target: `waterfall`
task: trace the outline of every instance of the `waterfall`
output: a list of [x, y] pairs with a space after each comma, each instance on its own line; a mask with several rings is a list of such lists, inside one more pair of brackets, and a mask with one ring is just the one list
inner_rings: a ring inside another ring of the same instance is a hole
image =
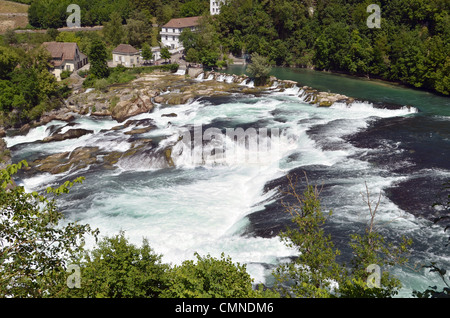
[[204, 79], [205, 73], [200, 73], [196, 78], [197, 80], [202, 81]]

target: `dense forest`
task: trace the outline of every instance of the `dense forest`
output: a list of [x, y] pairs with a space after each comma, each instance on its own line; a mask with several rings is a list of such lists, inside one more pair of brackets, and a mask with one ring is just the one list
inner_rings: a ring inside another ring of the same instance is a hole
[[[450, 94], [450, 2], [446, 0], [294, 0], [228, 0], [222, 8], [220, 15], [207, 18], [207, 25], [203, 35], [199, 37], [190, 57], [191, 61], [206, 61], [206, 65], [214, 65], [230, 52], [236, 55], [258, 53], [266, 57], [274, 64], [281, 66], [305, 67], [401, 82], [417, 88], [422, 88], [446, 95]], [[98, 25], [109, 21], [112, 12], [119, 12], [124, 23], [137, 12], [161, 25], [172, 18], [202, 15], [209, 16], [209, 1], [205, 0], [100, 0], [96, 1], [80, 0], [33, 0], [29, 9], [29, 22], [33, 27], [43, 28], [64, 26], [68, 14], [66, 10], [68, 3], [80, 4], [82, 26]], [[369, 28], [366, 22], [371, 13], [366, 8], [373, 3], [378, 4], [381, 10], [381, 28]]]
[[[231, 0], [222, 8], [221, 13], [217, 18], [217, 27], [222, 43], [234, 53], [245, 52], [250, 53], [255, 52], [268, 57], [278, 65], [316, 68], [320, 70], [340, 71], [352, 74], [398, 81], [417, 87], [433, 90], [446, 95], [450, 94], [450, 2], [445, 0], [329, 0], [305, 1], [287, 0], [280, 1], [262, 0]], [[366, 9], [373, 2], [381, 7], [381, 28], [369, 28], [366, 22], [370, 15]]]
[[89, 26], [100, 25], [110, 20], [111, 13], [116, 12], [120, 13], [124, 23], [136, 12], [144, 13], [150, 19], [155, 16], [159, 24], [165, 23], [175, 17], [184, 17], [201, 15], [209, 11], [209, 0], [192, 0], [188, 1], [182, 0], [98, 0], [94, 1], [86, 0], [31, 0], [31, 4], [29, 8], [29, 22], [31, 26], [39, 28], [58, 28], [66, 25], [66, 19], [71, 14], [66, 12], [69, 4], [79, 4], [81, 13], [81, 22], [82, 26]]

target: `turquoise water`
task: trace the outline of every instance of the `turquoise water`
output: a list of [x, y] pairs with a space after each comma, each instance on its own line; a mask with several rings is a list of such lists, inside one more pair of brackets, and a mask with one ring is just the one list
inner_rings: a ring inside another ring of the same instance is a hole
[[[270, 74], [282, 80], [290, 80], [297, 81], [300, 85], [304, 85], [312, 87], [320, 91], [328, 91], [342, 94], [359, 99], [377, 102], [388, 103], [411, 106], [418, 108], [422, 112], [431, 115], [450, 116], [450, 97], [441, 96], [428, 92], [409, 88], [399, 85], [377, 80], [371, 80], [363, 78], [357, 78], [345, 75], [335, 74], [305, 69], [275, 67]], [[233, 74], [245, 74], [245, 67], [240, 65], [231, 66], [223, 72]]]

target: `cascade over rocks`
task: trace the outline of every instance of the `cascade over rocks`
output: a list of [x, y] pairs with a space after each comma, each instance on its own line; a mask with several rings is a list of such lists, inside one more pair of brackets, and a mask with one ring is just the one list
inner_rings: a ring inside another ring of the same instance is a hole
[[[327, 107], [336, 102], [345, 102], [349, 104], [355, 100], [344, 95], [318, 91], [310, 87], [299, 85], [296, 81], [280, 80], [272, 76], [265, 86], [255, 86], [251, 78], [245, 75], [231, 75], [212, 71], [201, 73], [194, 79], [168, 73], [145, 74], [128, 84], [111, 85], [108, 89], [101, 91], [91, 89], [73, 94], [67, 99], [65, 108], [47, 113], [38, 120], [24, 126], [19, 130], [19, 134], [27, 134], [30, 129], [56, 120], [68, 122], [68, 127], [79, 116], [103, 117], [109, 116], [120, 124], [108, 130], [113, 133], [120, 133], [126, 135], [131, 146], [127, 151], [112, 151], [102, 150], [98, 147], [80, 147], [71, 152], [64, 152], [55, 154], [33, 161], [29, 168], [54, 174], [62, 173], [76, 169], [83, 169], [91, 165], [96, 165], [105, 169], [115, 169], [120, 162], [139, 162], [144, 165], [157, 162], [160, 167], [171, 167], [175, 165], [171, 157], [173, 144], [157, 150], [153, 139], [146, 137], [144, 134], [157, 127], [151, 119], [135, 120], [129, 118], [137, 115], [154, 111], [155, 106], [164, 107], [189, 103], [197, 98], [206, 97], [226, 96], [235, 93], [256, 95], [274, 91], [282, 92], [288, 90], [302, 99], [302, 100], [318, 107]], [[70, 129], [63, 133], [58, 126], [50, 127], [51, 135], [43, 139], [43, 142], [54, 142], [78, 138], [85, 135], [95, 133], [91, 130], [78, 128]], [[8, 149], [4, 146], [0, 151], [8, 163]], [[177, 117], [176, 113], [168, 111], [163, 117]]]

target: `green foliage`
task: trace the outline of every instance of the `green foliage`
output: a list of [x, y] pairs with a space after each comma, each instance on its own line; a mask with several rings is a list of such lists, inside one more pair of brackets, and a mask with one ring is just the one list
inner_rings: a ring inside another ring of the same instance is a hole
[[18, 43], [18, 39], [16, 34], [14, 30], [12, 29], [7, 29], [3, 35], [3, 39], [4, 43], [9, 45], [16, 44]]
[[15, 69], [19, 62], [19, 57], [15, 50], [13, 48], [0, 46], [0, 79], [8, 79], [12, 71]]
[[180, 6], [180, 13], [181, 17], [187, 17], [200, 16], [204, 14], [205, 12], [209, 12], [209, 6], [210, 4], [208, 0], [189, 0]]
[[58, 28], [66, 26], [66, 20], [71, 13], [66, 12], [68, 5], [73, 4], [77, 4], [80, 6], [81, 20], [82, 25], [85, 26], [101, 25], [110, 20], [110, 16], [112, 12], [120, 12], [123, 19], [127, 19], [132, 11], [133, 6], [130, 0], [99, 0], [93, 2], [89, 0], [34, 0], [31, 4], [28, 11], [29, 21], [30, 25], [37, 28]]
[[298, 257], [293, 261], [286, 264], [282, 264], [275, 270], [274, 275], [277, 280], [277, 287], [281, 289], [286, 297], [292, 296], [299, 297], [315, 298], [330, 297], [332, 293], [333, 285], [343, 274], [343, 270], [336, 261], [336, 257], [341, 253], [335, 249], [330, 236], [325, 235], [322, 227], [325, 222], [326, 218], [321, 209], [320, 202], [318, 198], [319, 193], [317, 189], [309, 185], [302, 196], [297, 195], [292, 179], [289, 178], [289, 184], [291, 189], [289, 193], [293, 196], [295, 203], [291, 204], [285, 204], [285, 208], [293, 216], [292, 221], [295, 225], [295, 228], [290, 228], [280, 234], [280, 236], [287, 246], [298, 250]]
[[48, 28], [46, 32], [46, 33], [50, 38], [52, 41], [56, 41], [56, 40], [60, 33], [57, 29], [53, 28]]
[[176, 266], [169, 271], [169, 283], [168, 287], [160, 296], [170, 298], [235, 298], [274, 297], [278, 296], [275, 292], [267, 291], [260, 289], [254, 290], [252, 286], [253, 280], [246, 271], [246, 266], [238, 263], [233, 263], [230, 257], [225, 257], [223, 252], [220, 259], [213, 258], [209, 255], [202, 257], [196, 252], [197, 263], [191, 260], [184, 261], [181, 265]]
[[65, 70], [61, 72], [60, 76], [61, 80], [63, 80], [69, 77], [71, 77], [69, 76], [73, 73], [69, 70]]
[[105, 22], [102, 31], [106, 41], [108, 43], [115, 47], [120, 44], [125, 37], [125, 30], [124, 28], [121, 14], [117, 11], [111, 12], [110, 20], [107, 22]]
[[126, 34], [126, 39], [129, 44], [140, 49], [144, 43], [152, 42], [152, 33], [153, 33], [151, 20], [148, 18], [144, 12], [133, 12], [130, 18], [126, 22], [126, 28], [125, 26]]
[[141, 247], [130, 244], [126, 238], [123, 231], [118, 235], [103, 238], [92, 251], [86, 251], [85, 255], [79, 261], [81, 272], [81, 288], [70, 289], [66, 288], [60, 295], [64, 297], [105, 298], [154, 298], [159, 296], [162, 291], [166, 288], [167, 282], [166, 272], [169, 266], [161, 263], [161, 256], [154, 253], [148, 242], [144, 239]]
[[167, 59], [170, 59], [171, 57], [171, 53], [170, 53], [168, 48], [167, 47], [163, 47], [162, 49], [161, 47], [161, 58], [167, 61]]
[[250, 77], [254, 79], [256, 85], [262, 85], [266, 84], [269, 74], [271, 70], [271, 66], [270, 66], [267, 58], [262, 56], [255, 52], [255, 53], [252, 54], [251, 59], [251, 64], [248, 65], [247, 70], [248, 73]]
[[321, 70], [335, 71], [402, 82], [415, 87], [428, 89], [445, 95], [449, 95], [450, 71], [450, 32], [448, 26], [450, 22], [450, 6], [448, 1], [434, 0], [428, 1], [386, 0], [378, 1], [382, 11], [381, 29], [371, 29], [365, 24], [369, 14], [365, 11], [371, 1], [350, 1], [332, 0], [311, 2], [288, 0], [277, 1], [247, 0], [229, 0], [222, 6], [221, 13], [216, 16], [215, 30], [219, 35], [221, 45], [227, 50], [237, 55], [256, 52], [274, 62], [278, 65], [315, 68]]
[[81, 38], [77, 33], [73, 32], [59, 32], [55, 40], [58, 42], [75, 42], [80, 48], [81, 44]]
[[26, 52], [21, 49], [16, 49], [9, 47], [0, 47], [0, 88], [0, 112], [3, 112], [3, 118], [7, 119], [4, 123], [5, 127], [20, 125], [32, 119], [36, 119], [39, 114], [50, 104], [56, 104], [62, 92], [60, 89], [63, 86], [58, 85], [54, 76], [48, 71], [50, 56], [46, 50], [40, 47]]
[[[65, 281], [65, 270], [67, 263], [76, 258], [83, 249], [85, 235], [89, 234], [96, 235], [97, 231], [92, 231], [88, 225], [79, 225], [74, 223], [62, 224], [63, 214], [57, 210], [55, 199], [35, 193], [26, 193], [23, 187], [12, 185], [12, 176], [23, 166], [27, 166], [26, 160], [17, 164], [13, 164], [1, 171], [0, 180], [2, 184], [0, 191], [0, 232], [2, 239], [2, 244], [0, 248], [0, 297], [48, 297], [56, 294], [62, 287]], [[73, 182], [68, 182], [55, 189], [49, 188], [48, 193], [57, 195], [68, 192], [71, 186], [82, 181], [82, 179], [78, 179]]]
[[90, 48], [89, 55], [88, 53], [90, 64], [90, 75], [98, 79], [105, 78], [109, 76], [109, 69], [107, 64], [108, 56], [104, 42], [99, 39], [94, 39], [91, 43]]
[[148, 61], [153, 59], [153, 54], [150, 45], [148, 43], [144, 43], [142, 47], [142, 56], [144, 60]]
[[[280, 236], [287, 246], [298, 250], [299, 255], [291, 262], [279, 265], [273, 273], [278, 282], [276, 286], [287, 297], [363, 297], [367, 298], [372, 297], [383, 298], [395, 296], [401, 286], [401, 282], [387, 271], [388, 266], [401, 265], [407, 262], [406, 256], [411, 240], [404, 238], [397, 244], [387, 244], [383, 236], [375, 230], [374, 226], [376, 211], [380, 201], [374, 208], [367, 187], [366, 200], [370, 214], [370, 224], [363, 235], [357, 234], [352, 235], [350, 245], [353, 251], [353, 257], [349, 265], [338, 263], [336, 258], [341, 252], [334, 247], [331, 236], [324, 234], [323, 226], [327, 220], [321, 209], [318, 188], [308, 185], [302, 196], [297, 193], [296, 186], [289, 175], [289, 189], [288, 193], [292, 198], [294, 203], [284, 205], [286, 209], [292, 216], [295, 227], [282, 232]], [[368, 283], [372, 277], [368, 271], [369, 265], [376, 265], [385, 270], [380, 274], [380, 286], [370, 286]]]
[[219, 35], [216, 30], [215, 20], [207, 16], [203, 16], [200, 20], [196, 31], [194, 32], [188, 29], [183, 30], [180, 39], [187, 53], [186, 56], [188, 62], [200, 63], [208, 67], [214, 67], [219, 66], [218, 63], [223, 65], [223, 62], [218, 62], [223, 54], [220, 43]]

